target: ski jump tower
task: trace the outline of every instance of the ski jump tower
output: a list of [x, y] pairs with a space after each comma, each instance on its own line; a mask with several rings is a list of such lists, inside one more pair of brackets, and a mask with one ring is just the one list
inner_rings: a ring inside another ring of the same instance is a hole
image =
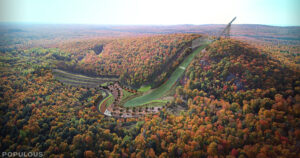
[[230, 38], [230, 33], [231, 25], [236, 18], [235, 16], [227, 25], [223, 31], [217, 36], [217, 38], [213, 40], [209, 40], [206, 38], [201, 37], [196, 39], [192, 41], [192, 46], [189, 48], [194, 49], [202, 45], [204, 44], [202, 43], [207, 43], [207, 41], [213, 42], [217, 40], [220, 40], [221, 36], [225, 36], [225, 38]]
[[217, 38], [218, 41], [221, 37], [222, 36], [223, 36], [224, 34], [225, 38], [230, 38], [230, 35], [231, 25], [233, 22], [234, 20], [235, 22], [236, 17], [234, 17], [228, 24], [225, 28]]

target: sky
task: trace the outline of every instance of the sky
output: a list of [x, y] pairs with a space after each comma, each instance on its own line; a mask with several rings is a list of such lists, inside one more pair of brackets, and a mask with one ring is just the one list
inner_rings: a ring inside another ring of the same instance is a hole
[[97, 24], [120, 25], [163, 25], [186, 24], [227, 24], [233, 17], [238, 16], [234, 24], [261, 24], [281, 26], [300, 26], [300, 0], [0, 0], [0, 22], [36, 23], [49, 24]]

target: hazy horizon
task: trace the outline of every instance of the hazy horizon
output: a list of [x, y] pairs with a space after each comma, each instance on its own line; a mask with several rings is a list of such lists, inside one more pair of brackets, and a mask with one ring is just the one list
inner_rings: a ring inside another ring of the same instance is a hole
[[233, 17], [238, 16], [234, 24], [255, 24], [275, 26], [300, 26], [300, 22], [298, 19], [299, 12], [297, 7], [300, 2], [296, 0], [247, 0], [243, 1], [235, 0], [222, 1], [216, 0], [206, 1], [208, 0], [196, 1], [191, 0], [183, 1], [160, 1], [156, 0], [152, 1], [144, 1], [132, 0], [126, 1], [116, 0], [104, 1], [88, 0], [83, 1], [79, 0], [70, 1], [48, 0], [43, 1], [33, 0], [24, 0], [20, 1], [14, 0], [0, 0], [1, 12], [0, 23], [19, 23], [42, 24], [76, 24], [99, 25], [157, 25], [161, 26], [166, 25], [194, 25], [217, 24], [227, 24]]
[[[229, 23], [219, 24], [96, 24], [74, 23], [47, 23], [29, 22], [0, 22], [0, 25], [57, 25], [66, 26], [70, 26], [74, 25], [75, 26], [79, 25], [86, 26], [138, 26], [157, 26], [162, 27], [167, 26], [179, 26], [188, 25], [195, 26], [212, 25], [226, 25]], [[250, 24], [246, 23], [242, 24], [234, 24], [234, 23], [231, 25], [237, 25], [235, 26], [242, 25], [258, 25], [274, 27], [300, 27], [300, 23], [299, 25], [295, 25], [283, 26], [279, 25], [263, 24]]]

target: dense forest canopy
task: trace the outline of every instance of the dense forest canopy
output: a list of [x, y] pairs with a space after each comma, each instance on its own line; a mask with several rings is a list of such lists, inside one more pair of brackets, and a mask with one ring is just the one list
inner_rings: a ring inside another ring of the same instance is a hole
[[[146, 26], [134, 27], [65, 26], [72, 29], [55, 29], [45, 26], [1, 28], [1, 33], [5, 38], [1, 38], [0, 49], [0, 149], [7, 152], [36, 151], [44, 152], [44, 157], [175, 157], [299, 157], [300, 125], [300, 63], [298, 39], [299, 28], [284, 28], [264, 26], [240, 25], [233, 27], [233, 39], [222, 39], [211, 44], [203, 51], [197, 55], [186, 69], [184, 74], [165, 97], [174, 98], [157, 113], [131, 118], [108, 117], [99, 113], [97, 103], [103, 94], [103, 90], [98, 87], [91, 88], [66, 84], [55, 78], [53, 69], [59, 68], [75, 74], [84, 74], [91, 77], [110, 77], [133, 90], [147, 85], [158, 86], [167, 80], [169, 75], [191, 51], [189, 45], [192, 40], [205, 35], [193, 34], [201, 32], [213, 36], [220, 26], [206, 25], [199, 30], [194, 26], [172, 26], [152, 27], [148, 31]], [[290, 30], [285, 33], [277, 30]], [[259, 27], [258, 33], [252, 31]], [[54, 34], [45, 35], [48, 31]], [[31, 33], [35, 28], [37, 33]]]
[[[191, 41], [200, 36], [195, 34], [171, 34], [169, 35], [163, 35], [145, 36], [133, 38], [120, 38], [109, 40], [104, 40], [80, 41], [69, 43], [66, 45], [59, 45], [59, 47], [66, 52], [70, 53], [70, 62], [65, 62], [65, 60], [58, 64], [59, 68], [69, 71], [78, 72], [85, 74], [96, 76], [120, 76], [122, 82], [127, 85], [137, 88], [144, 84], [150, 83], [153, 79], [157, 84], [162, 82], [166, 75], [164, 72], [165, 68], [173, 69], [182, 61], [184, 56], [188, 54], [182, 53], [187, 48], [188, 48]], [[98, 45], [103, 45], [103, 49], [101, 54], [97, 54], [93, 49]]]

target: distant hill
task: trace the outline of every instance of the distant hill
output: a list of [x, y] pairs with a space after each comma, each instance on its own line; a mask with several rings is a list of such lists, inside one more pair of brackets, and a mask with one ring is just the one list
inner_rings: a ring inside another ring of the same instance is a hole
[[[224, 24], [188, 25], [165, 25], [161, 26], [155, 25], [134, 25], [130, 26], [106, 25], [65, 25], [61, 24], [56, 25], [38, 24], [8, 24], [0, 23], [0, 35], [2, 36], [0, 39], [0, 48], [14, 47], [21, 48], [38, 47], [36, 46], [49, 47], [62, 42], [81, 39], [92, 39], [102, 37], [111, 37], [134, 36], [139, 35], [160, 34], [183, 33], [196, 33], [216, 36], [227, 26]], [[253, 24], [232, 24], [231, 34], [234, 38], [252, 40], [268, 41], [274, 43], [287, 44], [300, 45], [300, 26], [286, 27], [273, 26]]]
[[[295, 40], [300, 42], [300, 26], [292, 26], [286, 27], [274, 26], [255, 24], [233, 24], [231, 28], [231, 35], [234, 37], [249, 37], [257, 39], [268, 39], [273, 40], [271, 39], [286, 40]], [[205, 25], [180, 25], [158, 26], [127, 26], [129, 27], [123, 26], [114, 26], [109, 29], [116, 31], [142, 33], [198, 33], [217, 36], [227, 26], [224, 24], [207, 24]]]

